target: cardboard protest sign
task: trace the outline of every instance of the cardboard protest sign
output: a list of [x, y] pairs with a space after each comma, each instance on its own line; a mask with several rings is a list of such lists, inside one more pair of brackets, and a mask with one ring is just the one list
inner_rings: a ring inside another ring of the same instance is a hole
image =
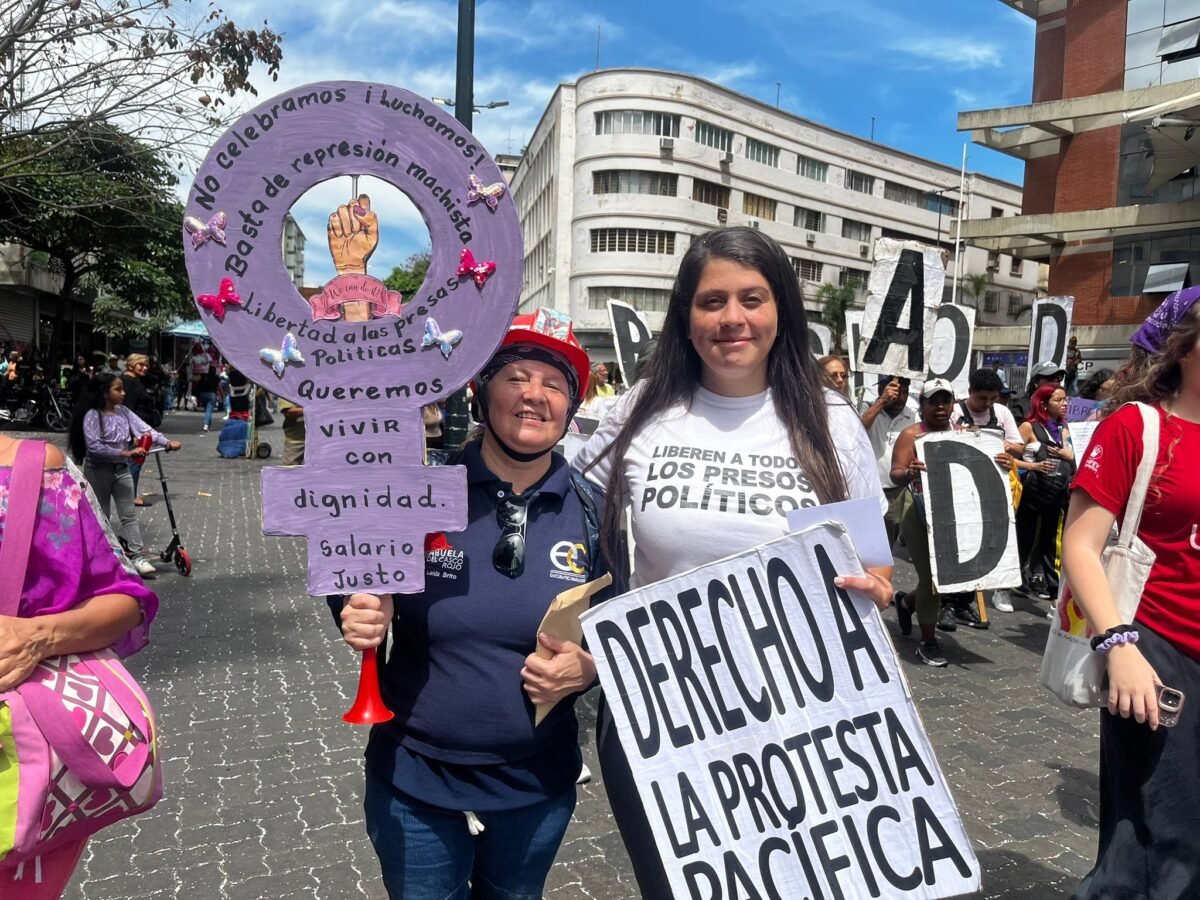
[[[607, 573], [600, 578], [575, 586], [558, 594], [551, 603], [539, 626], [537, 634], [546, 634], [581, 645], [583, 634], [579, 618], [588, 608], [592, 596], [612, 584], [612, 575]], [[540, 724], [558, 702], [535, 703], [535, 727]], [[535, 653], [541, 658], [550, 659], [555, 654], [537, 641]], [[567, 562], [572, 564], [569, 551]]]
[[[462, 467], [423, 467], [422, 406], [446, 397], [467, 382], [493, 354], [512, 320], [522, 283], [523, 254], [520, 224], [499, 170], [469, 131], [427, 99], [389, 85], [340, 81], [298, 87], [264, 102], [239, 119], [212, 147], [190, 189], [182, 231], [188, 273], [203, 321], [223, 354], [244, 373], [305, 410], [307, 441], [304, 466], [263, 470], [264, 532], [306, 536], [309, 544], [308, 592], [315, 594], [369, 591], [414, 592], [424, 588], [424, 536], [430, 532], [462, 530], [466, 524], [466, 478]], [[424, 216], [433, 248], [427, 278], [414, 296], [402, 297], [366, 270], [380, 238], [379, 218], [363, 193], [330, 210], [326, 239], [338, 273], [310, 302], [292, 285], [281, 258], [283, 221], [288, 210], [312, 185], [340, 175], [375, 175], [403, 191]]]
[[833, 354], [833, 338], [832, 331], [828, 326], [818, 322], [808, 321], [807, 326], [810, 351], [815, 357], [819, 358]]
[[947, 897], [973, 892], [980, 884], [979, 867], [876, 610], [866, 597], [835, 588], [834, 576], [861, 572], [854, 550], [841, 526], [827, 523], [632, 592], [593, 608], [582, 618], [584, 629], [674, 896], [709, 900], [857, 896]]
[[845, 330], [849, 359], [851, 395], [857, 403], [872, 403], [878, 396], [877, 375], [867, 375], [858, 368], [857, 353], [862, 332], [863, 310], [846, 310], [845, 315]]
[[865, 373], [897, 375], [922, 380], [926, 377], [937, 312], [943, 293], [945, 271], [940, 249], [915, 242], [881, 238], [875, 242], [874, 262], [868, 285], [868, 295], [857, 356], [858, 367]]
[[943, 303], [938, 307], [929, 362], [928, 379], [941, 378], [951, 382], [956, 397], [961, 398], [968, 394], [976, 310], [952, 304]]
[[1088, 455], [1088, 449], [1095, 432], [1099, 425], [1100, 421], [1085, 421], [1081, 422], [1074, 422], [1069, 425], [1069, 432], [1076, 461], [1078, 466], [1082, 465], [1081, 461], [1085, 460]]
[[916, 441], [916, 455], [927, 467], [921, 475], [933, 581], [939, 592], [950, 593], [1009, 587], [1022, 583], [1009, 475], [997, 465], [994, 458], [1005, 451], [1001, 436], [976, 429], [925, 434]]
[[1029, 369], [1043, 362], [1053, 362], [1065, 371], [1074, 300], [1073, 296], [1054, 296], [1037, 300], [1034, 304], [1028, 358]]
[[637, 362], [646, 351], [653, 338], [650, 327], [638, 310], [625, 302], [609, 299], [607, 305], [619, 370], [624, 384], [629, 385], [633, 383]]
[[1079, 397], [1067, 397], [1066, 421], [1073, 423], [1085, 421], [1097, 410], [1104, 405], [1104, 401], [1096, 400], [1089, 400]]

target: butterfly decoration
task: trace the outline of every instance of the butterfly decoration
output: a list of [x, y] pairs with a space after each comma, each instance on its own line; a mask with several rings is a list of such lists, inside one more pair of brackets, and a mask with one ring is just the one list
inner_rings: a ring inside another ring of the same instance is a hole
[[196, 299], [200, 306], [211, 313], [219, 322], [223, 322], [226, 306], [242, 306], [241, 296], [235, 291], [233, 281], [227, 277], [221, 280], [217, 295], [199, 294]]
[[277, 351], [271, 348], [260, 349], [259, 356], [264, 362], [269, 363], [277, 376], [282, 378], [286, 366], [289, 362], [296, 363], [304, 363], [304, 359], [299, 349], [297, 340], [294, 334], [287, 332], [284, 336], [280, 350]]
[[191, 216], [184, 217], [184, 229], [190, 234], [194, 251], [210, 240], [222, 246], [226, 245], [226, 235], [227, 217], [225, 212], [219, 210], [206, 223], [198, 218]]
[[471, 251], [463, 247], [457, 272], [458, 277], [472, 276], [478, 287], [482, 288], [486, 281], [496, 270], [496, 264], [492, 261], [487, 261], [477, 264]]
[[501, 181], [485, 186], [475, 174], [468, 174], [469, 191], [467, 195], [469, 203], [475, 202], [481, 199], [485, 201], [489, 208], [494, 211], [506, 189], [505, 183]]
[[438, 346], [444, 358], [448, 360], [455, 346], [459, 344], [464, 336], [461, 330], [442, 331], [434, 318], [428, 316], [424, 325], [424, 333], [421, 344], [423, 349]]

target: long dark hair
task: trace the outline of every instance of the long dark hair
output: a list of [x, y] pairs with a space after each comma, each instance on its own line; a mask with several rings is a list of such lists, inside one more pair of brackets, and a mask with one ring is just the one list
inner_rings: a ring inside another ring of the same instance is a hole
[[627, 494], [623, 473], [625, 456], [634, 437], [667, 410], [678, 404], [690, 404], [701, 381], [702, 363], [689, 338], [692, 300], [710, 259], [731, 260], [759, 271], [769, 284], [777, 304], [778, 332], [768, 356], [767, 379], [777, 417], [789, 433], [793, 454], [823, 504], [847, 499], [847, 488], [829, 428], [825, 387], [829, 381], [810, 352], [806, 315], [799, 283], [784, 249], [760, 231], [743, 226], [712, 230], [695, 239], [681, 261], [657, 344], [638, 383], [638, 392], [625, 422], [613, 443], [604, 449], [588, 468], [611, 456], [602, 529], [610, 564], [618, 558], [617, 543]]
[[106, 396], [113, 382], [121, 379], [121, 375], [111, 372], [102, 371], [91, 378], [87, 385], [87, 391], [80, 403], [74, 408], [69, 429], [69, 447], [72, 457], [77, 464], [82, 463], [86, 454], [86, 443], [83, 430], [84, 417], [89, 410], [103, 410], [106, 404]]

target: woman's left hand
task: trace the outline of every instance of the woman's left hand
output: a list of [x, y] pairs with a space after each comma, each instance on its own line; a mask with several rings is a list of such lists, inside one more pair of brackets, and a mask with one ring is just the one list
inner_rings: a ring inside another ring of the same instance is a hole
[[180, 441], [176, 440], [170, 440], [167, 445], [167, 451], [177, 451], [181, 449], [182, 445]]
[[22, 683], [45, 656], [47, 647], [44, 640], [43, 631], [36, 619], [0, 616], [0, 691], [10, 690]]
[[863, 576], [839, 576], [835, 578], [834, 583], [836, 587], [860, 591], [869, 596], [879, 610], [885, 610], [891, 605], [894, 594], [894, 590], [891, 580], [873, 571], [869, 571]]
[[541, 632], [538, 637], [539, 643], [555, 655], [547, 660], [533, 652], [526, 659], [521, 674], [524, 689], [531, 701], [536, 704], [557, 702], [563, 698], [586, 689], [594, 682], [596, 673], [593, 657], [577, 644]]

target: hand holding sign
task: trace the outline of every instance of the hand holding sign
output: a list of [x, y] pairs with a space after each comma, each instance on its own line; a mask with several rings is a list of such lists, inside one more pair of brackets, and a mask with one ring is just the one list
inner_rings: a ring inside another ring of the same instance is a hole
[[393, 616], [393, 599], [390, 594], [376, 595], [357, 593], [350, 596], [344, 605], [340, 616], [342, 633], [347, 644], [354, 649], [360, 651], [377, 648], [382, 642]]

